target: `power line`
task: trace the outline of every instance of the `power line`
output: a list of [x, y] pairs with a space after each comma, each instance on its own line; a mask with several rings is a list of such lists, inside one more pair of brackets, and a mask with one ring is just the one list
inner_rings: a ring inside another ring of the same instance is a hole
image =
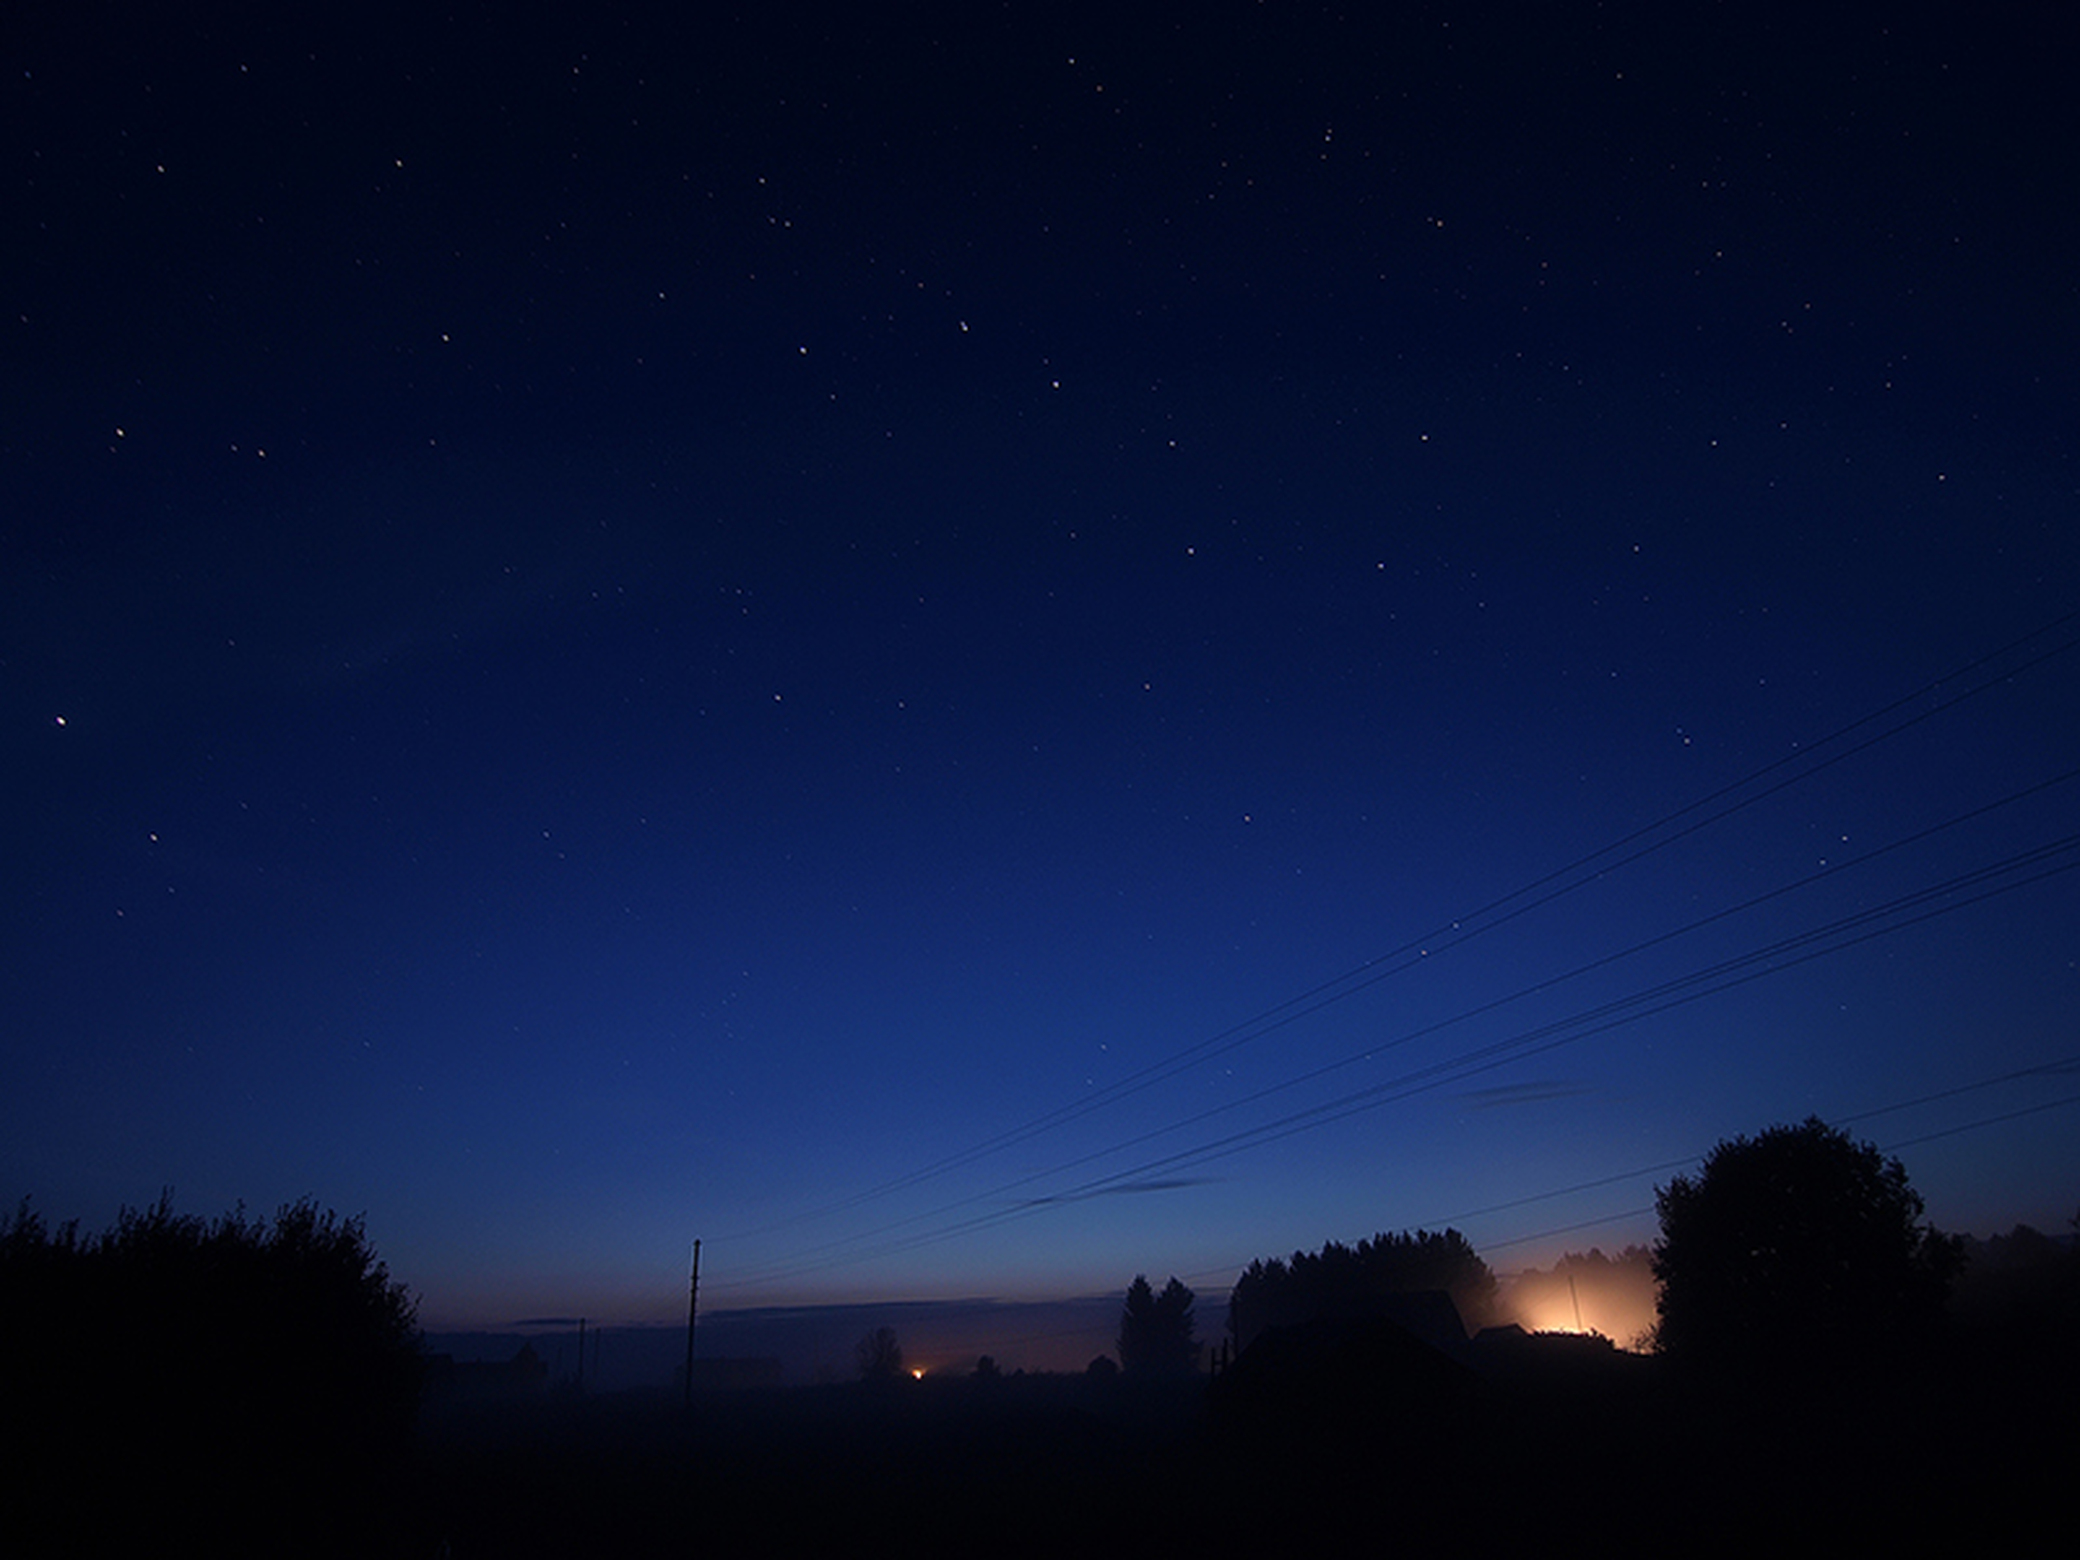
[[[1187, 1150], [1102, 1179], [1110, 1180], [1209, 1162], [1409, 1097], [1652, 1016], [1751, 981], [1792, 968], [2080, 867], [2080, 861], [2066, 863], [1953, 904], [1938, 906], [1893, 925], [1870, 928], [1835, 945], [1813, 949], [1773, 965], [1767, 961], [1807, 943], [1949, 893], [2009, 869], [2080, 845], [2079, 834], [1989, 868], [1980, 869], [1751, 953], [1529, 1032], [1427, 1067], [1194, 1150]], [[1591, 1019], [1598, 1021], [1576, 1033], [1554, 1033]], [[1622, 1010], [1665, 995], [1656, 1005], [1629, 1013]]]
[[[1489, 1070], [1500, 1065], [1647, 1017], [1739, 984], [1974, 903], [1984, 895], [1777, 965], [1741, 974], [1742, 968], [1941, 895], [2040, 855], [2042, 848], [1991, 868], [1984, 868], [1710, 967], [1439, 1062], [1255, 1128], [1091, 1181], [1056, 1196], [1014, 1205], [1026, 1211], [1070, 1201], [1087, 1200], [1127, 1181], [1224, 1157]], [[1281, 1091], [1283, 1083], [985, 1191], [871, 1231], [826, 1244], [826, 1251], [929, 1220], [1117, 1153]], [[955, 1227], [955, 1233], [1008, 1215], [1001, 1209]], [[1629, 1014], [1624, 1009], [1665, 997], [1657, 1006]], [[2058, 848], [2069, 849], [2080, 840], [2075, 834]], [[1685, 991], [1713, 978], [1720, 984]], [[1577, 1034], [1565, 1031], [1594, 1023]]]
[[2070, 639], [1938, 702], [1879, 733], [1611, 862], [1608, 858], [1713, 805], [1930, 696], [1946, 685], [1979, 673], [2027, 645], [2080, 619], [2080, 610], [2045, 623], [1804, 746], [1473, 911], [1443, 923], [1324, 982], [1098, 1090], [917, 1169], [826, 1204], [723, 1237], [745, 1239], [844, 1212], [936, 1178], [1131, 1097], [1217, 1056], [1226, 1054], [1425, 962], [1432, 955], [1487, 933], [1717, 823], [2079, 646], [2080, 638]]
[[[1449, 1226], [1530, 1205], [1696, 1164], [1701, 1155], [1692, 1155], [1599, 1177], [1592, 1180], [1516, 1198], [1424, 1222], [1423, 1227], [1438, 1225]], [[1834, 1125], [1842, 1126], [1942, 1101], [2030, 1077], [2067, 1072], [2080, 1067], [2080, 1053], [1863, 1111], [1834, 1118]]]
[[[1933, 1132], [1880, 1145], [1879, 1153], [1891, 1155], [1902, 1149], [1987, 1128], [2024, 1117], [2080, 1104], [2080, 1093], [1983, 1118]], [[1500, 1240], [1482, 1242], [1482, 1249], [1492, 1250], [1525, 1244], [1582, 1229], [1594, 1228], [1657, 1212], [1655, 1205], [1642, 1207]], [[1698, 1162], [1702, 1155], [1674, 1163], [1680, 1165]]]
[[[1236, 1133], [1115, 1171], [1043, 1198], [1033, 1198], [852, 1253], [809, 1260], [817, 1251], [852, 1245], [992, 1199], [1276, 1092], [1285, 1084], [894, 1223], [812, 1249], [796, 1261], [738, 1281], [738, 1286], [771, 1281], [890, 1255], [964, 1235], [1054, 1206], [1110, 1194], [1148, 1176], [1190, 1168], [1257, 1148], [1673, 1009], [1721, 991], [1822, 958], [2080, 867], [2080, 860], [2045, 866], [2080, 845], [2080, 834], [2073, 834], [1715, 964], [1631, 994]], [[2032, 865], [2045, 869], [2010, 883], [1996, 880]], [[1930, 904], [1973, 886], [1984, 891], [1946, 904]], [[1920, 911], [1904, 919], [1889, 920], [1907, 910]]]
[[[1410, 1228], [1447, 1228], [1491, 1214], [1696, 1165], [1706, 1156], [1693, 1154], [1536, 1193], [1441, 1218], [1420, 1220]], [[1840, 1126], [1959, 1097], [2026, 1078], [2064, 1074], [2080, 1068], [2080, 1054], [2076, 1054], [1834, 1118], [1833, 1125]], [[1477, 1248], [1484, 1253], [1527, 1244], [1583, 1230], [1600, 1228], [1656, 1213], [1655, 1204], [1645, 1204], [1500, 1239], [1480, 1241]], [[1925, 1134], [1895, 1140], [1879, 1148], [1885, 1154], [2080, 1103], [2080, 1094], [2015, 1109]], [[1242, 1272], [1251, 1257], [1218, 1266], [1202, 1268], [1183, 1275], [1185, 1281], [1197, 1285], [1215, 1281], [1223, 1274]], [[1070, 1335], [1076, 1330], [1034, 1336], [1045, 1338]]]
[[[1083, 1163], [1267, 1098], [1376, 1057], [1380, 1053], [1445, 1030], [1703, 928], [1904, 848], [2080, 776], [2080, 767], [1933, 826], [1623, 949], [1341, 1058], [1122, 1143], [1075, 1163]], [[1929, 892], [1943, 892], [1968, 883], [1962, 877]], [[1900, 907], [1901, 900], [1862, 915], [1869, 916]], [[1998, 870], [2012, 869], [2021, 858], [2015, 858]], [[2056, 848], [2068, 848], [2076, 836]]]
[[[1441, 1219], [1420, 1221], [1414, 1228], [1445, 1228], [1492, 1213], [1696, 1165], [1706, 1156], [1694, 1154], [1495, 1204]], [[1833, 1119], [1832, 1125], [1840, 1126], [1952, 1098], [2028, 1077], [2066, 1073], [2080, 1065], [2080, 1056], [2071, 1056]], [[1978, 1130], [2036, 1114], [2080, 1104], [2080, 1094], [2045, 1101], [1879, 1146], [1882, 1154], [1896, 1154], [1899, 1150]], [[1656, 1205], [1650, 1203], [1505, 1238], [1478, 1242], [1481, 1252], [1505, 1249], [1587, 1229], [1598, 1228], [1656, 1213]], [[1225, 1268], [1197, 1270], [1190, 1278], [1203, 1280]], [[1238, 1273], [1249, 1264], [1246, 1259], [1231, 1266]]]
[[[2076, 861], [1888, 926], [1869, 929], [1834, 946], [1815, 949], [1770, 967], [1740, 969], [1822, 936], [1952, 891], [1964, 880], [1981, 879], [2013, 862], [1960, 877], [1702, 971], [1437, 1063], [1256, 1127], [1096, 1178], [1059, 1193], [974, 1215], [944, 1228], [903, 1237], [860, 1252], [797, 1262], [740, 1283], [768, 1282], [935, 1244], [1056, 1206], [1112, 1194], [1150, 1176], [1212, 1162], [1339, 1121], [1613, 1029], [1955, 911], [2080, 866]], [[866, 1240], [994, 1198], [1219, 1113], [1212, 1111], [868, 1232], [826, 1244], [824, 1251]], [[1620, 1011], [1659, 995], [1667, 999], [1633, 1013]], [[1717, 984], [1685, 989], [1704, 979], [1721, 976]], [[1591, 1026], [1572, 1033], [1563, 1032], [1593, 1019]], [[2061, 848], [2070, 849], [2080, 838], [2072, 835]]]

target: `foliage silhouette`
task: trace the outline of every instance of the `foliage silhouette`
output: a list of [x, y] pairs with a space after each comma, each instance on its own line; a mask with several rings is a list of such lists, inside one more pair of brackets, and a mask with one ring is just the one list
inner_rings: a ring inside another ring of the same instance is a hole
[[1492, 1319], [1497, 1285], [1493, 1274], [1465, 1237], [1453, 1228], [1440, 1233], [1429, 1231], [1378, 1234], [1353, 1248], [1329, 1241], [1317, 1255], [1296, 1251], [1290, 1260], [1254, 1260], [1239, 1278], [1230, 1296], [1228, 1326], [1238, 1349], [1245, 1348], [1267, 1328], [1293, 1326], [1324, 1318], [1354, 1318], [1378, 1312], [1385, 1296], [1437, 1290], [1450, 1294], [1466, 1330], [1476, 1330]]
[[1196, 1369], [1198, 1349], [1193, 1313], [1195, 1294], [1173, 1276], [1158, 1295], [1144, 1275], [1138, 1275], [1126, 1291], [1117, 1343], [1121, 1368], [1126, 1375], [1137, 1378], [1185, 1375]]
[[863, 1335], [855, 1346], [855, 1357], [860, 1378], [863, 1382], [882, 1384], [898, 1381], [902, 1377], [904, 1369], [903, 1354], [895, 1330], [884, 1325]]
[[1899, 1163], [1814, 1117], [1804, 1122], [1722, 1142], [1709, 1153], [1696, 1179], [1680, 1175], [1655, 1193], [1662, 1234], [1653, 1247], [1653, 1271], [1662, 1284], [1654, 1343], [1671, 1360], [1708, 1368], [1798, 1370], [1873, 1361], [1932, 1335], [1961, 1262], [1961, 1242], [1922, 1223], [1924, 1205]]
[[340, 1489], [362, 1485], [364, 1513], [409, 1446], [423, 1367], [412, 1299], [369, 1248], [360, 1219], [343, 1219], [307, 1200], [283, 1207], [271, 1224], [237, 1210], [214, 1221], [176, 1213], [166, 1195], [150, 1209], [124, 1209], [108, 1232], [83, 1239], [74, 1223], [49, 1231], [24, 1202], [0, 1232], [0, 1333], [33, 1344], [0, 1358], [0, 1426], [12, 1446], [32, 1448], [17, 1473], [61, 1489], [95, 1470], [120, 1470], [121, 1497], [87, 1503], [79, 1518], [105, 1539], [132, 1522], [217, 1532], [325, 1504], [340, 1532], [352, 1529], [354, 1510], [341, 1508]]

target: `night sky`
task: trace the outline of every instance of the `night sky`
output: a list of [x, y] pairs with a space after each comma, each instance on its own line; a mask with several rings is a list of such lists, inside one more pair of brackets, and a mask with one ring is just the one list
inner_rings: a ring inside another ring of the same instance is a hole
[[2080, 1200], [2080, 515], [2079, 107], [2060, 8], [1216, 4], [999, 6], [350, 9], [42, 7], [11, 20], [0, 61], [0, 798], [0, 1195], [94, 1228], [161, 1193], [202, 1214], [308, 1196], [353, 1214], [433, 1324], [678, 1315], [694, 1237], [713, 1305], [1075, 1296], [1176, 1273], [1218, 1300], [1248, 1259], [1401, 1227], [1458, 1225], [1499, 1270], [1650, 1237], [1652, 1186], [1722, 1137], [1817, 1113], [1897, 1152], [1947, 1229], [2063, 1228]]

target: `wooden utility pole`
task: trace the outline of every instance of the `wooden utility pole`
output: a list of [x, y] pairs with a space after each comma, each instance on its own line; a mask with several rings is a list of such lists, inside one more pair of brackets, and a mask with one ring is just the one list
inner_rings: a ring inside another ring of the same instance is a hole
[[688, 1315], [684, 1385], [684, 1405], [690, 1410], [693, 1388], [694, 1346], [698, 1291], [699, 1265], [701, 1241], [697, 1238], [693, 1243]]

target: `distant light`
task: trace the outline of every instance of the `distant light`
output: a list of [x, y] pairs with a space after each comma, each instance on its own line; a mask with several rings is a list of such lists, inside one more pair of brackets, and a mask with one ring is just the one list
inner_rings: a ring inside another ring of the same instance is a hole
[[918, 1380], [922, 1380], [926, 1373], [924, 1367], [914, 1367], [911, 1372], [913, 1379]]

